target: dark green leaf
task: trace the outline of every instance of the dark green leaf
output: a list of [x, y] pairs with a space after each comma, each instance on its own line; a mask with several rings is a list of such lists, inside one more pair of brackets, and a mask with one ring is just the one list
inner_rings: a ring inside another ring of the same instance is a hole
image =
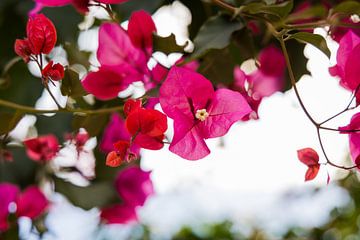
[[97, 115], [79, 116], [75, 116], [73, 119], [72, 125], [75, 131], [76, 130], [80, 128], [85, 128], [90, 136], [97, 136], [103, 129], [108, 120], [108, 115], [106, 114], [95, 114]]
[[221, 84], [227, 85], [233, 82], [233, 70], [236, 64], [233, 57], [229, 47], [219, 50], [212, 50], [207, 54], [205, 55], [204, 60], [199, 68], [199, 72], [209, 79], [214, 85]]
[[[304, 55], [304, 49], [305, 45], [302, 44], [295, 40], [290, 40], [286, 42], [286, 44], [287, 50], [289, 55], [296, 81], [298, 81], [304, 74], [308, 74], [308, 69], [307, 71], [306, 65], [308, 60]], [[285, 91], [291, 89], [292, 85], [291, 86], [291, 81], [287, 72], [286, 74], [286, 80], [285, 85], [283, 90]]]
[[360, 2], [358, 1], [344, 1], [333, 8], [333, 12], [336, 13], [342, 13], [350, 15], [355, 14], [356, 14], [360, 15]]
[[293, 13], [286, 19], [289, 22], [291, 22], [305, 19], [309, 19], [313, 18], [322, 17], [326, 16], [327, 12], [327, 10], [324, 6], [320, 4], [320, 5], [311, 6], [311, 7], [301, 11]]
[[35, 77], [30, 74], [26, 64], [22, 60], [13, 65], [13, 67], [9, 70], [5, 80], [4, 85], [1, 85], [0, 92], [0, 97], [1, 99], [21, 104], [30, 106], [34, 106], [36, 101], [40, 96], [44, 88], [41, 83], [41, 79]]
[[84, 66], [84, 67], [88, 69], [90, 66], [89, 60], [90, 54], [90, 52], [88, 52], [80, 51], [75, 45], [68, 42], [63, 46], [67, 53], [70, 66], [71, 65], [76, 64], [80, 64]]
[[236, 31], [240, 30], [244, 27], [243, 23], [236, 20], [232, 22], [228, 17], [221, 15], [216, 15], [218, 16], [211, 17], [200, 29], [198, 34], [194, 40], [195, 49], [192, 55], [193, 58], [197, 58], [203, 55], [208, 51], [212, 49], [222, 49], [229, 45], [231, 38], [232, 34]]
[[103, 207], [117, 199], [116, 192], [111, 182], [100, 182], [94, 183], [87, 187], [80, 187], [64, 181], [58, 178], [54, 178], [55, 191], [63, 194], [67, 197], [70, 202], [77, 206], [87, 210], [96, 207]]
[[157, 51], [164, 52], [162, 53], [168, 54], [176, 52], [184, 52], [184, 48], [188, 45], [188, 42], [187, 42], [182, 46], [177, 45], [174, 33], [167, 37], [162, 37], [156, 34], [154, 34], [153, 37], [153, 46], [154, 52]]
[[18, 111], [13, 113], [7, 112], [0, 112], [0, 135], [6, 134], [16, 127], [17, 123], [20, 121], [23, 116], [23, 113]]
[[65, 75], [61, 85], [61, 91], [62, 95], [67, 96], [71, 96], [69, 97], [76, 98], [81, 97], [87, 94], [85, 90], [83, 89], [78, 73], [70, 69], [68, 69], [65, 71]]
[[278, 17], [278, 20], [285, 18], [291, 11], [293, 7], [293, 1], [291, 0], [290, 1], [286, 1], [278, 4], [274, 4], [268, 5], [265, 3], [251, 3], [247, 5], [242, 8], [242, 11], [245, 12], [252, 14], [261, 14], [259, 15], [268, 14]]
[[328, 47], [325, 39], [320, 35], [307, 32], [299, 32], [294, 34], [293, 35], [292, 33], [291, 38], [295, 39], [300, 42], [304, 43], [308, 43], [314, 46], [320, 50], [329, 58], [330, 58], [331, 53]]

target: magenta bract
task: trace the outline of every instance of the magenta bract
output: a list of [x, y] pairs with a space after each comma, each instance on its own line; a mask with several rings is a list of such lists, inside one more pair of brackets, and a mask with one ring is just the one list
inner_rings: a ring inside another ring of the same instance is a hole
[[226, 89], [220, 89], [215, 92], [210, 81], [200, 74], [184, 68], [176, 67], [172, 67], [166, 79], [160, 89], [159, 97], [161, 106], [163, 110], [168, 116], [174, 120], [174, 136], [169, 148], [174, 153], [188, 160], [197, 160], [202, 158], [211, 153], [203, 139], [218, 137], [225, 135], [233, 123], [239, 120], [251, 112], [251, 108], [242, 95], [237, 92]]

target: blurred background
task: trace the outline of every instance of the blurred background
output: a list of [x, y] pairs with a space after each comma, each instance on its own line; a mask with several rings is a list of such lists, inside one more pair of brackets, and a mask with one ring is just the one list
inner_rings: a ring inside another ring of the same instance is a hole
[[[300, 108], [292, 90], [285, 90], [263, 100], [259, 110], [260, 120], [236, 123], [225, 137], [207, 141], [212, 152], [208, 157], [199, 161], [187, 161], [171, 153], [166, 147], [159, 151], [142, 150], [141, 168], [150, 171], [156, 194], [150, 197], [139, 211], [139, 223], [124, 225], [100, 225], [99, 207], [115, 201], [112, 181], [117, 171], [104, 166], [105, 157], [95, 148], [108, 119], [95, 119], [96, 127], [92, 128], [89, 154], [84, 156], [85, 168], [91, 168], [93, 179], [89, 180], [70, 172], [59, 174], [54, 182], [57, 193], [52, 193], [49, 197], [53, 203], [44, 221], [47, 231], [40, 239], [94, 239], [98, 240], [113, 239], [325, 239], [340, 239], [351, 240], [360, 239], [360, 193], [358, 173], [322, 167], [316, 180], [304, 183], [306, 167], [298, 161], [296, 151], [301, 148], [312, 147], [320, 152], [320, 147], [313, 127]], [[43, 94], [43, 87], [31, 66], [18, 61], [6, 74], [4, 68], [15, 56], [13, 46], [15, 39], [24, 37], [28, 12], [35, 4], [30, 0], [0, 0], [0, 68], [3, 72], [0, 81], [0, 98], [39, 108], [53, 108], [47, 96]], [[343, 109], [351, 98], [350, 93], [339, 87], [337, 80], [329, 75], [328, 67], [334, 65], [338, 44], [327, 37], [325, 29], [315, 29], [316, 33], [325, 36], [332, 54], [330, 60], [317, 49], [309, 45], [293, 48], [300, 53], [296, 62], [308, 68], [297, 71], [302, 74], [298, 86], [305, 103], [312, 115], [317, 119], [325, 119]], [[98, 65], [94, 56], [97, 48], [97, 31], [101, 20], [108, 16], [100, 9], [91, 9], [89, 16], [85, 18], [70, 6], [55, 8], [44, 8], [43, 13], [53, 21], [58, 31], [58, 46], [51, 54], [66, 65], [81, 62], [86, 68]], [[193, 39], [211, 9], [206, 2], [190, 0], [176, 1], [150, 0], [139, 0], [113, 6], [125, 27], [127, 19], [133, 10], [144, 9], [152, 14], [160, 36], [166, 36], [174, 32], [178, 45]], [[14, 139], [22, 140], [29, 136], [53, 133], [63, 140], [63, 134], [76, 125], [70, 115], [58, 114], [54, 116], [26, 116], [11, 133]], [[37, 165], [27, 157], [23, 148], [15, 147], [12, 149], [14, 162], [0, 161], [0, 181], [15, 183], [23, 188], [36, 182]], [[347, 136], [325, 132], [324, 136], [327, 153], [335, 163], [352, 165], [349, 158]], [[31, 232], [29, 219], [24, 218], [19, 220], [21, 239], [39, 239], [38, 233]], [[331, 122], [332, 127], [347, 125], [354, 110]], [[177, 55], [168, 56], [157, 52], [155, 57], [165, 65], [173, 62]], [[241, 68], [250, 72], [255, 64], [253, 60], [242, 61]], [[138, 94], [141, 88], [135, 84], [123, 95]], [[73, 153], [69, 150], [63, 154], [59, 162], [68, 160]], [[331, 180], [327, 185], [327, 173]], [[321, 155], [320, 162], [326, 162]]]

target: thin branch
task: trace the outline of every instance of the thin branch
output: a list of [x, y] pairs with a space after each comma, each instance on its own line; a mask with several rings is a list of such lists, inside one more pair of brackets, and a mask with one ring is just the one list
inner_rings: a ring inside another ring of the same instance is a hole
[[315, 126], [319, 126], [319, 125], [312, 117], [306, 108], [302, 100], [296, 85], [296, 81], [292, 68], [288, 53], [286, 47], [283, 37], [284, 36], [277, 37], [280, 42], [282, 50], [284, 54], [285, 59], [289, 74], [290, 80], [291, 78], [291, 83], [293, 87], [297, 98], [302, 109], [308, 118]]
[[77, 108], [71, 109], [73, 108], [64, 108], [58, 109], [44, 110], [38, 109], [31, 107], [23, 105], [18, 104], [4, 100], [0, 99], [0, 106], [1, 106], [13, 109], [18, 110], [24, 113], [35, 114], [56, 113], [71, 113], [88, 115], [95, 114], [102, 114], [116, 112], [121, 110], [124, 108], [121, 106], [108, 108], [96, 109], [92, 110]]
[[327, 155], [321, 138], [320, 130], [321, 129], [317, 128], [317, 134], [321, 149], [325, 158], [327, 162], [327, 164], [331, 165], [331, 166], [345, 170], [349, 170], [359, 167], [359, 165], [355, 165], [350, 167], [342, 166], [336, 164], [330, 161], [330, 160]]
[[45, 83], [43, 84], [45, 88], [55, 103], [59, 109], [62, 109], [63, 108], [58, 102], [53, 94], [50, 90], [47, 82], [43, 82]]
[[234, 14], [235, 13], [237, 12], [237, 8], [221, 0], [212, 0], [213, 3], [218, 6], [229, 11]]

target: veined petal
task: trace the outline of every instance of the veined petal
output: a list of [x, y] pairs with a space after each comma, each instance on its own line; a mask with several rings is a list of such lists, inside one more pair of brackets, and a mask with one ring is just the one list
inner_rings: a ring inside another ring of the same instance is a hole
[[108, 100], [117, 97], [118, 93], [123, 90], [127, 88], [131, 82], [141, 79], [141, 75], [136, 72], [130, 72], [134, 69], [126, 67], [127, 65], [116, 67], [100, 67], [99, 71], [95, 72], [90, 72], [82, 81], [83, 86], [86, 91], [92, 94], [97, 98], [101, 100]]
[[122, 27], [115, 23], [105, 23], [100, 26], [99, 35], [99, 47], [97, 53], [97, 57], [102, 66], [113, 66], [120, 65], [125, 63], [131, 66], [139, 71], [146, 71], [143, 69], [147, 69], [147, 60], [145, 54], [139, 49], [134, 46], [131, 41], [126, 31]]
[[174, 136], [169, 147], [170, 151], [185, 159], [190, 160], [198, 160], [208, 155], [210, 151], [205, 142], [201, 133], [201, 129], [195, 125], [195, 121], [190, 119], [183, 115], [184, 116], [179, 115], [176, 121], [174, 121]]
[[154, 22], [150, 14], [143, 10], [139, 10], [141, 11], [137, 11], [132, 14], [129, 20], [128, 29], [128, 34], [134, 46], [146, 52], [148, 58], [149, 57], [150, 57], [152, 53], [153, 39], [152, 40], [153, 32], [156, 32], [156, 27]]
[[360, 41], [359, 43], [351, 52], [348, 57], [347, 61], [345, 65], [345, 79], [346, 85], [352, 90], [356, 90], [360, 83]]
[[204, 122], [199, 123], [199, 127], [201, 130], [201, 134], [203, 138], [213, 138], [222, 136], [226, 134], [230, 128], [235, 122], [240, 120], [252, 111], [249, 105], [243, 96], [239, 93], [231, 90], [225, 89], [220, 89], [216, 91], [214, 96], [208, 109], [209, 115]]
[[211, 82], [204, 77], [200, 74], [184, 68], [174, 66], [171, 69], [166, 79], [162, 85], [160, 89], [159, 98], [161, 106], [163, 110], [168, 116], [176, 121], [179, 114], [180, 113], [190, 119], [194, 119], [194, 112], [199, 109], [204, 109], [214, 94], [213, 86], [212, 86]]

